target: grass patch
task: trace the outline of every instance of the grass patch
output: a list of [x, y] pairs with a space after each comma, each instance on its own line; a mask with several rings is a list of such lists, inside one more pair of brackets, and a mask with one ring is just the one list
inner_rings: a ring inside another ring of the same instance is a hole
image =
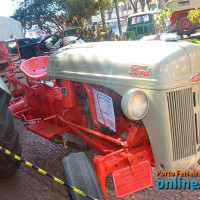
[[196, 39], [193, 39], [192, 42], [193, 43], [200, 45], [200, 40]]

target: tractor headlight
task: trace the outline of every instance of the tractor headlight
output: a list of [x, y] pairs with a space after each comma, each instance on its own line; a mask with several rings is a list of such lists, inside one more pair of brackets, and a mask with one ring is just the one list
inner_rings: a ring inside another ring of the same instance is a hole
[[126, 116], [127, 117], [132, 120], [141, 120], [146, 114], [148, 110], [149, 106], [148, 98], [147, 98], [146, 94], [142, 91], [134, 89], [132, 89], [125, 93], [125, 94], [122, 99], [121, 104], [122, 110], [123, 112]]

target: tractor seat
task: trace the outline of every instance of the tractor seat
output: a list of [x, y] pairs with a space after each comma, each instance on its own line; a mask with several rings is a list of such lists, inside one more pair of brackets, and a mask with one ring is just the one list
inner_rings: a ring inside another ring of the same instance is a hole
[[39, 57], [35, 57], [27, 60], [23, 62], [20, 66], [20, 70], [29, 78], [33, 80], [39, 80], [44, 79], [47, 75], [47, 64], [49, 56], [41, 56]]

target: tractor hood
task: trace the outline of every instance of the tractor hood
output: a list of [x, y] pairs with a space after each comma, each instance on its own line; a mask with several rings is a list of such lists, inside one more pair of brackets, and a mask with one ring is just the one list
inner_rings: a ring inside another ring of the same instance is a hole
[[200, 47], [197, 45], [185, 42], [180, 42], [170, 43], [159, 41], [148, 41], [144, 42], [140, 41], [128, 41], [126, 42], [106, 42], [86, 43], [64, 47], [58, 50], [51, 55], [48, 62], [47, 69], [48, 76], [55, 77], [55, 78], [89, 83], [107, 86], [111, 85], [120, 86], [127, 86], [132, 88], [157, 89], [161, 90], [184, 86], [185, 85], [191, 84], [190, 80], [192, 76], [199, 72], [200, 72]]

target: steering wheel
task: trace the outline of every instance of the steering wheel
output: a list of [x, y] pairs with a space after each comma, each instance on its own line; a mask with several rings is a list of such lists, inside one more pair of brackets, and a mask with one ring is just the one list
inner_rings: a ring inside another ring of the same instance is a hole
[[[48, 36], [40, 42], [37, 48], [38, 55], [48, 55], [52, 54], [55, 50], [67, 45], [74, 43], [80, 39], [82, 35], [82, 29], [79, 27], [74, 26], [70, 26], [70, 27], [65, 28], [54, 33]], [[75, 33], [78, 29], [79, 31], [79, 36], [74, 37]], [[70, 36], [66, 37], [66, 34], [69, 32], [71, 32], [73, 36]], [[71, 41], [69, 41], [65, 42], [64, 38], [70, 38]]]

